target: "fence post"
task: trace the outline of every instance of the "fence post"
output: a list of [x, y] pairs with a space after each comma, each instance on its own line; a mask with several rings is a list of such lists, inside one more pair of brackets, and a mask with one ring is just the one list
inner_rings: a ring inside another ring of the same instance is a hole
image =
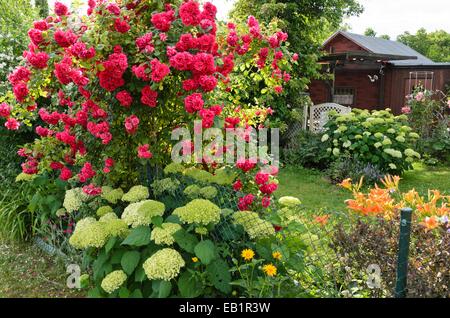
[[408, 266], [409, 248], [411, 228], [412, 208], [405, 208], [401, 210], [400, 230], [399, 241], [398, 258], [397, 265], [397, 275], [395, 293], [395, 298], [405, 298], [407, 289], [407, 276]]

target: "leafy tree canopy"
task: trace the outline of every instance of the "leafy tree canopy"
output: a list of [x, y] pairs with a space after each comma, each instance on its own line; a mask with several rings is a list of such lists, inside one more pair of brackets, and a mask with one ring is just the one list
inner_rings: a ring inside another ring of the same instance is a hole
[[428, 33], [424, 28], [420, 28], [415, 35], [409, 32], [405, 32], [398, 36], [397, 40], [409, 46], [420, 53], [426, 56], [432, 60], [436, 62], [450, 62], [450, 33], [443, 30], [440, 30]]

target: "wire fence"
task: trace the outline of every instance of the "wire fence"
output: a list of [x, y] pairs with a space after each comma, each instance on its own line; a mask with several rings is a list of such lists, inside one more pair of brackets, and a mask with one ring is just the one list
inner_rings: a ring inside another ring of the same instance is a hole
[[[397, 297], [450, 297], [449, 289], [450, 283], [450, 233], [438, 234], [432, 232], [426, 232], [410, 218], [411, 213], [403, 211], [401, 217], [388, 221], [381, 218], [371, 218], [343, 212], [310, 211], [299, 206], [287, 207], [280, 204], [275, 199], [268, 210], [276, 212], [276, 218], [269, 214], [249, 212], [238, 212], [237, 199], [240, 195], [230, 187], [208, 182], [203, 182], [181, 174], [168, 176], [151, 172], [154, 177], [146, 182], [152, 190], [152, 197], [164, 203], [169, 212], [197, 198], [206, 198], [222, 208], [222, 218], [210, 234], [215, 242], [225, 242], [233, 251], [243, 247], [242, 242], [250, 242], [277, 235], [290, 250], [294, 251], [297, 261], [290, 269], [289, 274], [295, 287], [291, 297]], [[69, 260], [81, 259], [81, 254], [73, 249], [68, 243], [69, 234], [61, 232], [57, 226], [52, 226], [46, 236], [45, 244], [39, 243], [44, 249], [51, 250], [52, 255], [66, 255]], [[74, 220], [65, 220], [66, 223]]]

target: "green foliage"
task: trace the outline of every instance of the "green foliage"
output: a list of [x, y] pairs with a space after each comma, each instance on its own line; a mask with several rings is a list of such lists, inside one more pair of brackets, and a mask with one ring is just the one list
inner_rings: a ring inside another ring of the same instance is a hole
[[274, 115], [276, 119], [280, 121], [279, 127], [283, 121], [288, 126], [291, 122], [292, 109], [303, 106], [304, 96], [300, 93], [305, 90], [311, 78], [320, 78], [319, 67], [317, 60], [320, 55], [320, 48], [324, 40], [339, 27], [345, 17], [361, 14], [363, 7], [354, 0], [332, 0], [326, 1], [304, 0], [297, 1], [287, 0], [276, 0], [272, 1], [264, 0], [249, 1], [245, 0], [237, 0], [229, 16], [236, 21], [245, 22], [250, 14], [266, 24], [272, 23], [289, 34], [290, 50], [299, 54], [299, 60], [291, 74], [296, 79], [287, 87], [285, 95], [272, 97], [271, 104], [277, 105], [277, 111]]
[[331, 163], [329, 167], [326, 171], [327, 177], [328, 175], [333, 183], [339, 183], [348, 178], [355, 180], [360, 180], [363, 176], [365, 184], [369, 184], [372, 185], [380, 181], [385, 175], [377, 166], [371, 163], [362, 163], [349, 157], [343, 156]]
[[290, 142], [289, 146], [282, 150], [283, 163], [295, 166], [299, 166], [309, 168], [314, 168], [322, 170], [326, 168], [330, 161], [330, 157], [327, 151], [327, 147], [321, 140], [322, 136], [311, 132], [302, 130], [294, 140]]
[[441, 91], [430, 91], [426, 90], [422, 87], [418, 87], [412, 94], [408, 96], [407, 105], [405, 108], [411, 127], [420, 134], [420, 139], [418, 143], [418, 148], [421, 153], [425, 154], [424, 158], [428, 164], [434, 164], [439, 161], [443, 163], [450, 163], [450, 134], [449, 127], [450, 121], [448, 99]]
[[21, 57], [22, 53], [27, 47], [28, 40], [27, 36], [27, 32], [32, 23], [37, 17], [37, 10], [31, 5], [31, 1], [27, 0], [18, 0], [13, 2], [2, 0], [0, 3], [0, 94], [3, 95], [7, 88], [6, 80], [7, 76], [22, 59]]
[[412, 168], [412, 164], [415, 160], [420, 158], [420, 154], [413, 150], [419, 137], [417, 133], [412, 132], [412, 128], [408, 126], [407, 116], [403, 115], [399, 116], [394, 116], [389, 109], [380, 111], [373, 111], [354, 109], [350, 114], [340, 115], [336, 113], [330, 112], [330, 119], [326, 126], [326, 132], [322, 137], [322, 141], [327, 144], [329, 153], [335, 160], [343, 156], [349, 156], [354, 159], [366, 164], [371, 164], [378, 167], [382, 171], [401, 174], [404, 171]]
[[436, 62], [450, 62], [450, 33], [443, 30], [439, 30], [432, 32], [427, 32], [425, 28], [420, 28], [415, 35], [410, 33], [411, 32], [406, 32], [398, 36], [397, 41], [401, 42]]

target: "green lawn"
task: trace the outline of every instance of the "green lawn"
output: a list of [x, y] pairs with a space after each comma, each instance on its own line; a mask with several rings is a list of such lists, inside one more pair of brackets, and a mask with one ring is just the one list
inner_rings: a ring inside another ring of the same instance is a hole
[[0, 298], [29, 298], [56, 297], [60, 298], [73, 297], [82, 297], [81, 293], [66, 287], [66, 280], [68, 276], [65, 272], [65, 267], [62, 262], [43, 253], [35, 246], [28, 244], [9, 244], [0, 242]]
[[[278, 197], [288, 195], [300, 198], [304, 206], [308, 209], [318, 209], [322, 208], [326, 211], [345, 211], [345, 200], [350, 198], [351, 194], [335, 185], [332, 185], [321, 172], [314, 171], [302, 168], [290, 167], [285, 167], [280, 170], [279, 178], [280, 184], [279, 189], [276, 193]], [[405, 191], [414, 188], [424, 196], [428, 189], [437, 189], [450, 195], [450, 167], [428, 167], [421, 164], [415, 164], [414, 170], [406, 172], [403, 176], [400, 185], [400, 190]]]

